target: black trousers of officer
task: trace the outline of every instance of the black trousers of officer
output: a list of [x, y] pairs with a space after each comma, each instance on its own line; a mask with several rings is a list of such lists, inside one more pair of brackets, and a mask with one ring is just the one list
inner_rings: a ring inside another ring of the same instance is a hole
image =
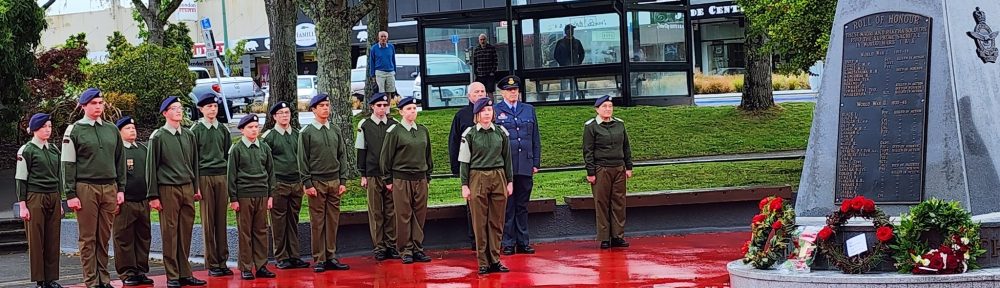
[[533, 176], [515, 175], [513, 181], [513, 193], [508, 199], [507, 207], [505, 213], [505, 223], [502, 244], [503, 247], [512, 247], [516, 245], [529, 245], [528, 216], [527, 205], [530, 200], [530, 196], [533, 185]]

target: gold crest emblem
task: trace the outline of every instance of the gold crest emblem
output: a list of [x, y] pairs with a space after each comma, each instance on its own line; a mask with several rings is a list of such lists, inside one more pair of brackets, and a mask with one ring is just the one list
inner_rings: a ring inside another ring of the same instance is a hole
[[515, 82], [514, 78], [510, 77], [512, 78], [508, 78], [509, 80], [508, 79], [508, 84], [511, 85], [515, 84]]

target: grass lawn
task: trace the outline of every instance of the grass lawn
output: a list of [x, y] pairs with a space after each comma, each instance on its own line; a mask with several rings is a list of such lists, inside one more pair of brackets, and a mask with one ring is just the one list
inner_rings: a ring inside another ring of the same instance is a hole
[[[628, 182], [629, 193], [682, 189], [756, 185], [788, 185], [797, 186], [803, 165], [803, 160], [777, 160], [773, 161], [759, 161], [670, 165], [635, 168], [635, 177]], [[572, 195], [591, 195], [590, 187], [585, 178], [585, 171], [543, 173], [536, 175], [532, 198], [555, 198], [559, 204], [563, 203], [563, 196]], [[430, 183], [428, 205], [455, 204], [465, 202], [460, 196], [459, 181], [456, 177], [447, 179], [435, 179]], [[348, 191], [342, 200], [342, 211], [362, 211], [367, 209], [367, 198], [364, 190], [358, 185], [358, 181], [349, 181]], [[300, 221], [308, 222], [308, 200], [303, 200]], [[235, 213], [229, 211], [229, 225], [235, 225]], [[153, 222], [158, 222], [158, 213], [152, 212]], [[200, 211], [196, 216], [195, 222], [200, 224]]]

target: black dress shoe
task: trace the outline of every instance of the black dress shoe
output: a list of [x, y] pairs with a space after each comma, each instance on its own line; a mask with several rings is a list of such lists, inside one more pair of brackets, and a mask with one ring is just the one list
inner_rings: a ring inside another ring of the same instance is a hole
[[60, 284], [55, 281], [51, 281], [47, 283], [44, 284], [46, 285], [48, 285], [44, 287], [55, 288], [64, 288]]
[[610, 242], [608, 241], [601, 241], [600, 246], [601, 249], [606, 249], [610, 248]]
[[207, 282], [193, 277], [183, 277], [179, 279], [180, 284], [184, 286], [203, 286], [207, 284]]
[[180, 281], [181, 280], [167, 280], [167, 286], [170, 288], [178, 288], [183, 286]]
[[231, 272], [233, 271], [227, 268], [219, 268], [223, 271], [224, 275], [229, 276], [234, 275], [234, 272]]
[[314, 266], [313, 268], [314, 272], [318, 273], [326, 271], [325, 264], [321, 262], [317, 262]]
[[328, 260], [325, 264], [326, 269], [331, 270], [349, 270], [350, 266], [346, 264], [339, 263], [339, 261], [333, 260]]
[[391, 249], [387, 249], [387, 257], [390, 259], [399, 259], [400, 257], [400, 255], [396, 249], [389, 248]]
[[484, 274], [488, 274], [490, 271], [489, 267], [479, 267], [478, 274], [482, 275]]
[[294, 267], [294, 265], [290, 260], [286, 259], [287, 260], [282, 260], [277, 263], [276, 266], [279, 269], [289, 269]]
[[208, 276], [213, 277], [219, 277], [226, 276], [225, 270], [220, 268], [210, 268], [208, 274]]
[[292, 268], [306, 268], [310, 267], [309, 263], [306, 262], [298, 258], [292, 258], [288, 260], [292, 263]]
[[142, 285], [141, 280], [138, 276], [127, 276], [122, 282], [124, 286], [137, 286]]
[[372, 254], [374, 254], [374, 259], [377, 261], [382, 261], [387, 259], [387, 256], [385, 251], [376, 251]]
[[515, 252], [515, 248], [511, 246], [506, 246], [502, 248], [501, 253], [503, 255], [513, 255]]
[[154, 281], [146, 276], [147, 275], [139, 275], [140, 284], [143, 285], [150, 285], [154, 284]]
[[492, 272], [498, 272], [505, 273], [511, 271], [501, 263], [499, 262], [497, 262], [493, 264], [490, 266]]
[[401, 257], [401, 260], [403, 264], [411, 264], [415, 261], [414, 260], [412, 256], [409, 256], [405, 255]]
[[48, 283], [41, 281], [37, 281], [35, 287], [38, 288], [44, 288], [48, 287]]
[[241, 279], [246, 280], [253, 280], [255, 279], [254, 274], [248, 271], [241, 271]]
[[413, 260], [417, 262], [431, 262], [432, 260], [433, 259], [425, 254], [426, 253], [420, 252], [415, 252], [413, 256]]
[[534, 249], [529, 245], [520, 245], [518, 246], [517, 247], [517, 253], [524, 254], [533, 254], [535, 253], [535, 249]]
[[611, 244], [612, 247], [622, 247], [622, 248], [631, 246], [630, 245], [630, 244], [623, 239], [621, 238], [613, 238], [610, 244]]
[[256, 277], [265, 278], [274, 278], [276, 277], [275, 273], [274, 273], [270, 271], [265, 267], [260, 267], [256, 272]]

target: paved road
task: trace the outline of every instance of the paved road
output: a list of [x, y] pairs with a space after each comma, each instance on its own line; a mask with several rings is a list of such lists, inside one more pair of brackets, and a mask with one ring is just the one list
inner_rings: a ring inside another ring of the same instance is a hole
[[[699, 95], [695, 95], [695, 105], [700, 106], [732, 106], [739, 105], [741, 98], [741, 94], [737, 93], [729, 93], [725, 94]], [[818, 94], [814, 91], [808, 90], [798, 90], [794, 91], [783, 91], [775, 92], [774, 99], [776, 103], [795, 102], [816, 102]]]

